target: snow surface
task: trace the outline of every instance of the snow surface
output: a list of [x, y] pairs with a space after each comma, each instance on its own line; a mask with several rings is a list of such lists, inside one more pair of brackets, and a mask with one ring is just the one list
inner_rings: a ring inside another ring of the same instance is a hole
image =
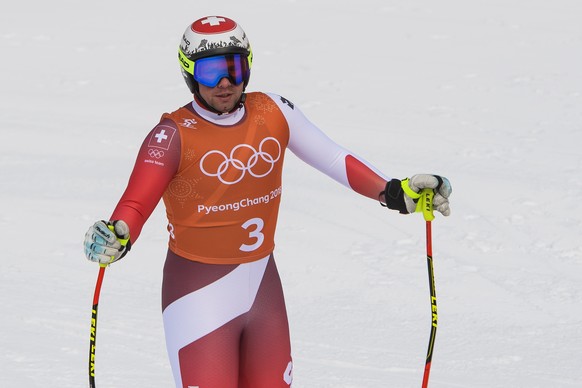
[[[582, 3], [578, 0], [397, 1], [393, 0], [333, 1], [329, 0], [169, 1], [165, 2], [121, 1], [30, 0], [6, 3], [0, 16], [1, 84], [0, 231], [4, 251], [0, 274], [0, 388], [87, 387], [90, 310], [98, 267], [84, 259], [81, 246], [84, 233], [94, 220], [108, 217], [125, 187], [139, 144], [162, 114], [184, 104], [190, 97], [179, 73], [175, 54], [182, 32], [193, 19], [209, 14], [227, 15], [238, 21], [250, 36], [255, 56], [250, 89], [280, 93], [294, 102], [330, 136], [393, 177], [433, 171], [448, 176], [454, 187], [451, 218], [437, 217], [432, 227], [439, 312], [439, 325], [430, 381], [433, 388], [535, 388], [582, 387], [582, 247], [581, 243], [582, 95]], [[422, 216], [400, 216], [338, 185], [288, 154], [276, 254], [286, 294], [292, 333], [295, 387], [420, 387], [430, 327], [430, 310]], [[101, 297], [97, 346], [97, 383], [99, 387], [173, 387], [164, 344], [159, 292], [166, 245], [165, 216], [160, 205], [129, 256], [107, 270]]]

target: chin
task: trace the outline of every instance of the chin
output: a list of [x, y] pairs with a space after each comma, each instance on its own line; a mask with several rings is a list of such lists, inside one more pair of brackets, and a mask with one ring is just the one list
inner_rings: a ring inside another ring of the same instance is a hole
[[226, 105], [220, 105], [217, 107], [214, 108], [224, 113], [225, 113], [229, 112], [234, 109], [234, 108], [236, 104], [232, 103], [234, 104]]
[[233, 111], [234, 106], [230, 106], [232, 107], [222, 107], [218, 109], [219, 111], [223, 113], [227, 113], [231, 111], [232, 109]]

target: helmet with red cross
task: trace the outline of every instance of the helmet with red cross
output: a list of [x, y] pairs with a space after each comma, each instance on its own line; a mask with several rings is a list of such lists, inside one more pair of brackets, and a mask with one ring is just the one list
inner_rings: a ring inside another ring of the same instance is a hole
[[246, 89], [250, 76], [250, 70], [252, 63], [252, 50], [245, 31], [233, 20], [222, 16], [208, 16], [197, 20], [187, 27], [183, 35], [179, 48], [178, 58], [180, 63], [182, 75], [192, 93], [197, 93], [198, 83], [211, 87], [216, 86], [221, 79], [226, 77], [233, 83], [239, 85], [242, 81]]

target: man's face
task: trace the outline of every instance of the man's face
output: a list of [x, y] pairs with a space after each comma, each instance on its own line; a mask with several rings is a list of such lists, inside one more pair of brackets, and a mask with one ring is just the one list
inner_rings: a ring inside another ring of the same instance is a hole
[[216, 87], [210, 88], [199, 83], [199, 90], [202, 97], [209, 105], [220, 112], [225, 113], [230, 112], [235, 106], [235, 105], [239, 100], [243, 92], [244, 84], [234, 85], [225, 77], [220, 80]]

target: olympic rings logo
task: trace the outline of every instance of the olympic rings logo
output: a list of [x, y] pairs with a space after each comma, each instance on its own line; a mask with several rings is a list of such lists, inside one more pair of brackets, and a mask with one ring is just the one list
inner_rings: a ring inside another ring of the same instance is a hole
[[[206, 176], [216, 177], [224, 184], [230, 185], [238, 183], [243, 179], [247, 172], [253, 177], [260, 178], [267, 176], [273, 169], [275, 164], [281, 157], [281, 147], [279, 142], [273, 137], [266, 137], [261, 142], [257, 151], [253, 146], [246, 144], [239, 144], [232, 149], [229, 156], [218, 150], [213, 150], [206, 153], [200, 160], [200, 169]], [[204, 167], [207, 157], [211, 155], [218, 155], [221, 161], [214, 172], [210, 172]], [[235, 153], [239, 150], [245, 148], [251, 150], [252, 154], [245, 163], [235, 157]], [[231, 167], [240, 172], [235, 179], [230, 179], [224, 175]], [[264, 150], [265, 147], [268, 142], [273, 142], [276, 146], [275, 156]], [[255, 172], [257, 165], [261, 161], [268, 164], [268, 168], [266, 172]]]
[[160, 150], [150, 148], [149, 150], [148, 148], [148, 153], [150, 157], [158, 159], [164, 156], [164, 152]]

